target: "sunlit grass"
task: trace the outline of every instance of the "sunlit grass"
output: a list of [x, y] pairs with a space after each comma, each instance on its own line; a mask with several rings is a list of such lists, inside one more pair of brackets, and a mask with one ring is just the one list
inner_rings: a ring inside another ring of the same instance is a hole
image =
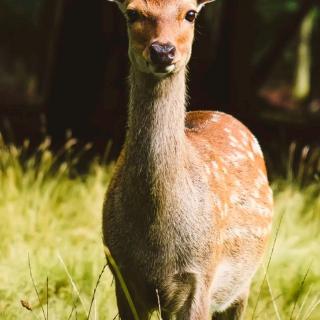
[[[110, 176], [110, 168], [94, 161], [86, 175], [71, 175], [72, 165], [70, 161], [75, 161], [76, 154], [69, 162], [62, 161], [67, 152], [72, 152], [70, 142], [61, 153], [63, 153], [59, 162], [46, 146], [40, 148], [36, 154], [27, 157], [27, 148], [18, 150], [14, 147], [1, 146], [0, 155], [0, 236], [0, 319], [36, 319], [35, 314], [43, 319], [37, 298], [29, 275], [28, 260], [29, 254], [34, 277], [40, 292], [42, 303], [46, 304], [46, 277], [49, 277], [49, 319], [68, 319], [74, 303], [78, 306], [74, 312], [79, 319], [85, 319], [97, 278], [105, 262], [101, 237], [101, 215], [103, 198]], [[102, 280], [103, 284], [98, 290], [95, 304], [101, 319], [112, 319], [116, 314], [110, 273], [106, 272]], [[21, 306], [20, 300], [26, 300], [34, 311], [30, 312]], [[72, 284], [71, 279], [78, 289], [79, 295]]]
[[[320, 301], [320, 208], [320, 187], [318, 183], [314, 183], [302, 189], [294, 184], [289, 184], [285, 181], [275, 181], [273, 185], [276, 208], [274, 226], [274, 236], [271, 242], [271, 247], [274, 243], [274, 249], [267, 274], [268, 276], [262, 288], [262, 294], [258, 302], [256, 313], [257, 319], [320, 319], [320, 307], [312, 310], [314, 305]], [[261, 268], [251, 292], [250, 303], [248, 311], [248, 319], [251, 319], [253, 311], [265, 272], [265, 268]], [[279, 227], [279, 233], [275, 240], [275, 234]], [[264, 266], [268, 264], [267, 258]], [[279, 317], [276, 315], [279, 310]]]
[[[111, 174], [112, 166], [108, 166], [95, 159], [85, 174], [75, 174], [75, 164], [85, 149], [78, 153], [73, 150], [75, 141], [71, 139], [55, 156], [49, 149], [50, 141], [46, 140], [39, 148], [37, 152], [30, 154], [27, 141], [23, 147], [6, 146], [0, 141], [0, 319], [43, 319], [47, 312], [47, 278], [48, 276], [49, 319], [87, 319], [87, 317], [97, 280], [105, 263], [104, 251], [101, 239], [101, 214], [103, 199]], [[276, 205], [274, 235], [280, 222], [281, 224], [266, 278], [265, 273], [268, 263], [268, 257], [256, 277], [251, 294], [246, 319], [252, 319], [253, 311], [256, 319], [294, 319], [299, 320], [320, 319], [320, 308], [317, 304], [320, 300], [320, 185], [316, 180], [303, 187], [290, 174], [290, 179], [273, 181]], [[108, 269], [103, 275], [96, 292], [91, 312], [91, 319], [111, 320], [117, 315], [111, 274]], [[30, 275], [28, 255], [34, 280], [39, 292], [40, 302], [35, 291]], [[31, 312], [21, 305], [21, 300], [30, 307]], [[274, 240], [270, 244], [271, 250]]]

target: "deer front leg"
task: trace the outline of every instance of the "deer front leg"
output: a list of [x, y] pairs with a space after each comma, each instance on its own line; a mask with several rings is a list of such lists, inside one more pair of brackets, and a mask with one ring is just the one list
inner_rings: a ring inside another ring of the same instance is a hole
[[190, 295], [184, 306], [182, 308], [178, 313], [176, 319], [179, 320], [208, 320], [210, 316], [210, 296], [208, 292], [208, 290], [206, 290], [200, 294], [194, 295]]
[[[117, 280], [116, 282], [116, 297], [119, 314], [119, 318], [122, 320], [135, 320], [135, 319], [123, 290]], [[148, 311], [143, 308], [137, 304], [133, 301], [135, 307], [137, 311], [139, 320], [148, 320]]]
[[227, 309], [221, 313], [216, 313], [212, 316], [212, 320], [239, 320], [243, 319], [245, 309], [246, 309], [249, 292], [246, 292], [246, 293], [242, 295]]

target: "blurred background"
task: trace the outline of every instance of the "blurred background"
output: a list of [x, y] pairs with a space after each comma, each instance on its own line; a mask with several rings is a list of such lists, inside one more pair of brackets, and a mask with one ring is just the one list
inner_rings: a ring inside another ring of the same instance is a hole
[[[66, 131], [70, 129], [73, 135], [83, 142], [92, 141], [97, 151], [103, 150], [108, 141], [112, 141], [111, 157], [116, 156], [123, 142], [126, 120], [128, 58], [125, 22], [116, 5], [104, 0], [0, 0], [0, 131], [7, 142], [21, 143], [26, 137], [36, 144], [49, 134], [57, 145], [65, 140]], [[190, 109], [216, 109], [229, 112], [244, 121], [254, 132], [267, 150], [275, 154], [293, 141], [303, 144], [319, 143], [320, 125], [320, 2], [315, 0], [226, 0], [216, 2], [206, 7], [200, 15], [197, 25], [197, 32], [190, 72]]]

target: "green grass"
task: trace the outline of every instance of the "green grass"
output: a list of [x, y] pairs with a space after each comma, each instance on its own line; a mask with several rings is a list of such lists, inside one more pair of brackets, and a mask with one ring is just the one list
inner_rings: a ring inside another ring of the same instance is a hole
[[[70, 140], [62, 150], [54, 156], [48, 149], [49, 141], [45, 141], [36, 152], [30, 155], [27, 143], [20, 150], [12, 146], [5, 146], [0, 140], [0, 319], [43, 319], [47, 312], [47, 290], [49, 298], [49, 319], [68, 319], [72, 312], [71, 319], [86, 319], [97, 280], [105, 262], [101, 237], [101, 213], [104, 194], [110, 178], [112, 167], [101, 164], [98, 160], [93, 161], [86, 174], [75, 174], [74, 167], [81, 154], [72, 152], [74, 141]], [[270, 242], [270, 253], [274, 248], [266, 278], [264, 270], [268, 267], [268, 257], [256, 277], [252, 288], [246, 319], [251, 319], [254, 312], [256, 319], [320, 319], [320, 307], [316, 305], [320, 299], [320, 187], [317, 181], [302, 187], [291, 178], [288, 181], [276, 179], [273, 183], [276, 207], [274, 229], [274, 236], [281, 221], [277, 239]], [[112, 320], [117, 314], [111, 275], [108, 269], [103, 275], [97, 290], [91, 313], [91, 319]], [[30, 275], [31, 270], [39, 294], [40, 303], [35, 290]], [[21, 300], [31, 307], [32, 312], [21, 306]]]

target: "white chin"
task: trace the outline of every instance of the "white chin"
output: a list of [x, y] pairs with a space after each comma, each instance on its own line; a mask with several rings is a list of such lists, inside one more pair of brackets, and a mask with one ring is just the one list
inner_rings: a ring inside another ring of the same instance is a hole
[[166, 67], [162, 70], [161, 71], [159, 70], [155, 70], [153, 67], [152, 73], [158, 77], [163, 77], [171, 73], [175, 70], [175, 65], [173, 64], [171, 65], [170, 65]]

